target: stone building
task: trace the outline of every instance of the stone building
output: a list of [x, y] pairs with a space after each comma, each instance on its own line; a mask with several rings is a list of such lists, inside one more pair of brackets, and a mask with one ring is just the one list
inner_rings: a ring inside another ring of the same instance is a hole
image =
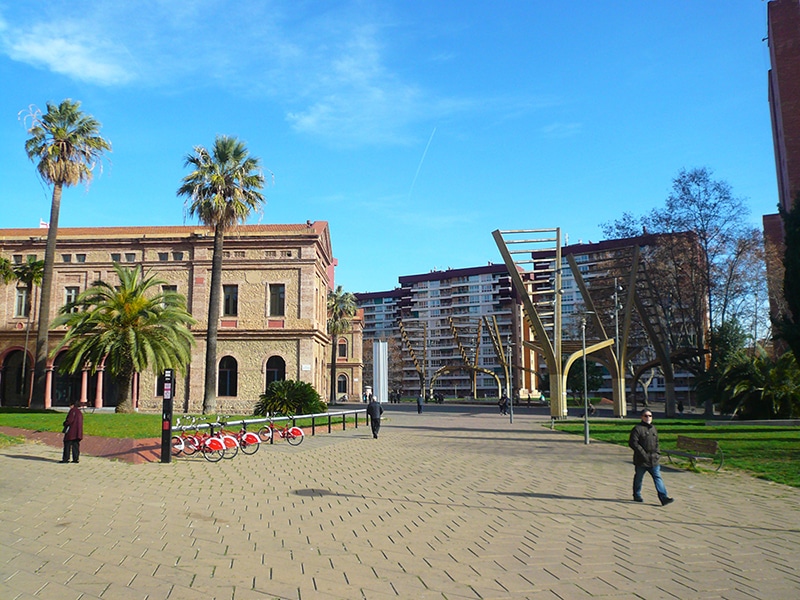
[[[248, 413], [269, 382], [280, 378], [309, 382], [326, 400], [329, 374], [330, 341], [326, 331], [326, 298], [333, 281], [333, 258], [327, 221], [293, 225], [243, 225], [226, 234], [223, 267], [223, 299], [218, 338], [218, 411], [224, 413]], [[208, 300], [214, 231], [203, 226], [167, 226], [159, 227], [59, 228], [50, 321], [56, 316], [58, 309], [98, 279], [111, 280], [113, 263], [140, 265], [187, 298], [187, 307], [198, 323], [193, 327], [196, 343], [187, 375], [176, 382], [174, 395], [175, 411], [200, 412], [202, 407]], [[0, 286], [0, 404], [28, 406], [34, 359], [39, 288], [34, 288], [32, 316], [25, 315], [25, 290], [14, 282]], [[88, 370], [68, 376], [58, 373], [59, 355], [49, 361], [46, 406], [66, 405], [71, 397], [99, 407], [116, 406], [116, 384], [99, 368], [94, 375]], [[0, 229], [0, 255], [18, 264], [30, 257], [44, 258], [46, 232], [41, 229]], [[157, 374], [145, 371], [135, 378], [133, 391], [134, 405], [143, 410], [161, 410], [161, 391]], [[55, 347], [64, 330], [50, 330], [50, 347]], [[360, 361], [360, 336], [356, 343], [350, 342], [350, 351], [357, 347]], [[360, 379], [351, 368], [347, 377]], [[23, 385], [23, 366], [29, 377]]]

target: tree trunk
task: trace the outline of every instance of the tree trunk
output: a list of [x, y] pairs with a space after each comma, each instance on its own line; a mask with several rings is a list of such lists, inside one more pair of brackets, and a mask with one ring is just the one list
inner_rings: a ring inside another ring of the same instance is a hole
[[48, 229], [41, 288], [40, 304], [37, 327], [36, 356], [33, 393], [31, 397], [30, 408], [44, 408], [47, 371], [46, 371], [49, 348], [48, 343], [51, 298], [60, 206], [62, 195], [62, 184], [56, 183], [53, 190], [50, 218]]
[[132, 413], [134, 412], [132, 404], [132, 394], [133, 370], [120, 374], [116, 381], [120, 384], [119, 401], [115, 409], [115, 413]]
[[222, 271], [224, 230], [223, 226], [218, 224], [215, 229], [211, 276], [209, 294], [208, 317], [206, 348], [204, 398], [203, 399], [203, 414], [208, 414], [216, 410], [217, 388], [217, 345], [218, 329], [221, 306], [222, 284]]
[[337, 335], [333, 334], [331, 337], [332, 346], [331, 365], [331, 373], [330, 396], [330, 404], [336, 404], [336, 376], [337, 368], [336, 355], [337, 345], [336, 341]]

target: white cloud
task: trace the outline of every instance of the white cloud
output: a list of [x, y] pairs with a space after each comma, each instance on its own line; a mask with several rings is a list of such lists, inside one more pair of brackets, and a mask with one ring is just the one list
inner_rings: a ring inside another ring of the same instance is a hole
[[11, 59], [38, 67], [46, 68], [52, 71], [78, 80], [106, 86], [125, 84], [134, 79], [134, 73], [131, 67], [131, 59], [125, 47], [97, 35], [92, 35], [90, 27], [70, 21], [63, 22], [42, 23], [26, 28], [12, 27], [7, 24], [0, 31], [3, 50]]

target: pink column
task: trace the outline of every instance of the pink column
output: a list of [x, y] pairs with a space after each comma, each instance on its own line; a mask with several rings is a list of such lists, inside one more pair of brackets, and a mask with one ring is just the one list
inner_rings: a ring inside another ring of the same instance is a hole
[[47, 409], [51, 408], [52, 404], [52, 395], [53, 373], [54, 368], [52, 363], [49, 363], [46, 368], [45, 392], [44, 403], [44, 407]]
[[96, 374], [97, 380], [96, 394], [95, 395], [94, 404], [95, 408], [102, 408], [103, 404], [103, 397], [102, 392], [103, 388], [104, 368], [99, 367]]
[[82, 371], [81, 383], [81, 387], [80, 402], [83, 403], [87, 403], [88, 385], [88, 369], [84, 368]]

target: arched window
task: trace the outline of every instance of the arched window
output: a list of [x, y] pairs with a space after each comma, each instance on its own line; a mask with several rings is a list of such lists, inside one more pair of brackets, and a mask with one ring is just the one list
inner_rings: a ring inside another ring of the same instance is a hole
[[337, 393], [344, 394], [348, 394], [348, 380], [346, 375], [340, 374], [337, 378]]
[[347, 342], [344, 338], [338, 341], [338, 349], [337, 356], [340, 358], [347, 358]]
[[237, 396], [237, 388], [238, 378], [237, 367], [238, 367], [236, 359], [230, 356], [225, 356], [220, 360], [218, 378], [218, 396]]
[[273, 356], [268, 359], [266, 366], [266, 374], [265, 387], [274, 381], [281, 381], [285, 380], [285, 371], [286, 367], [284, 359], [279, 356]]

